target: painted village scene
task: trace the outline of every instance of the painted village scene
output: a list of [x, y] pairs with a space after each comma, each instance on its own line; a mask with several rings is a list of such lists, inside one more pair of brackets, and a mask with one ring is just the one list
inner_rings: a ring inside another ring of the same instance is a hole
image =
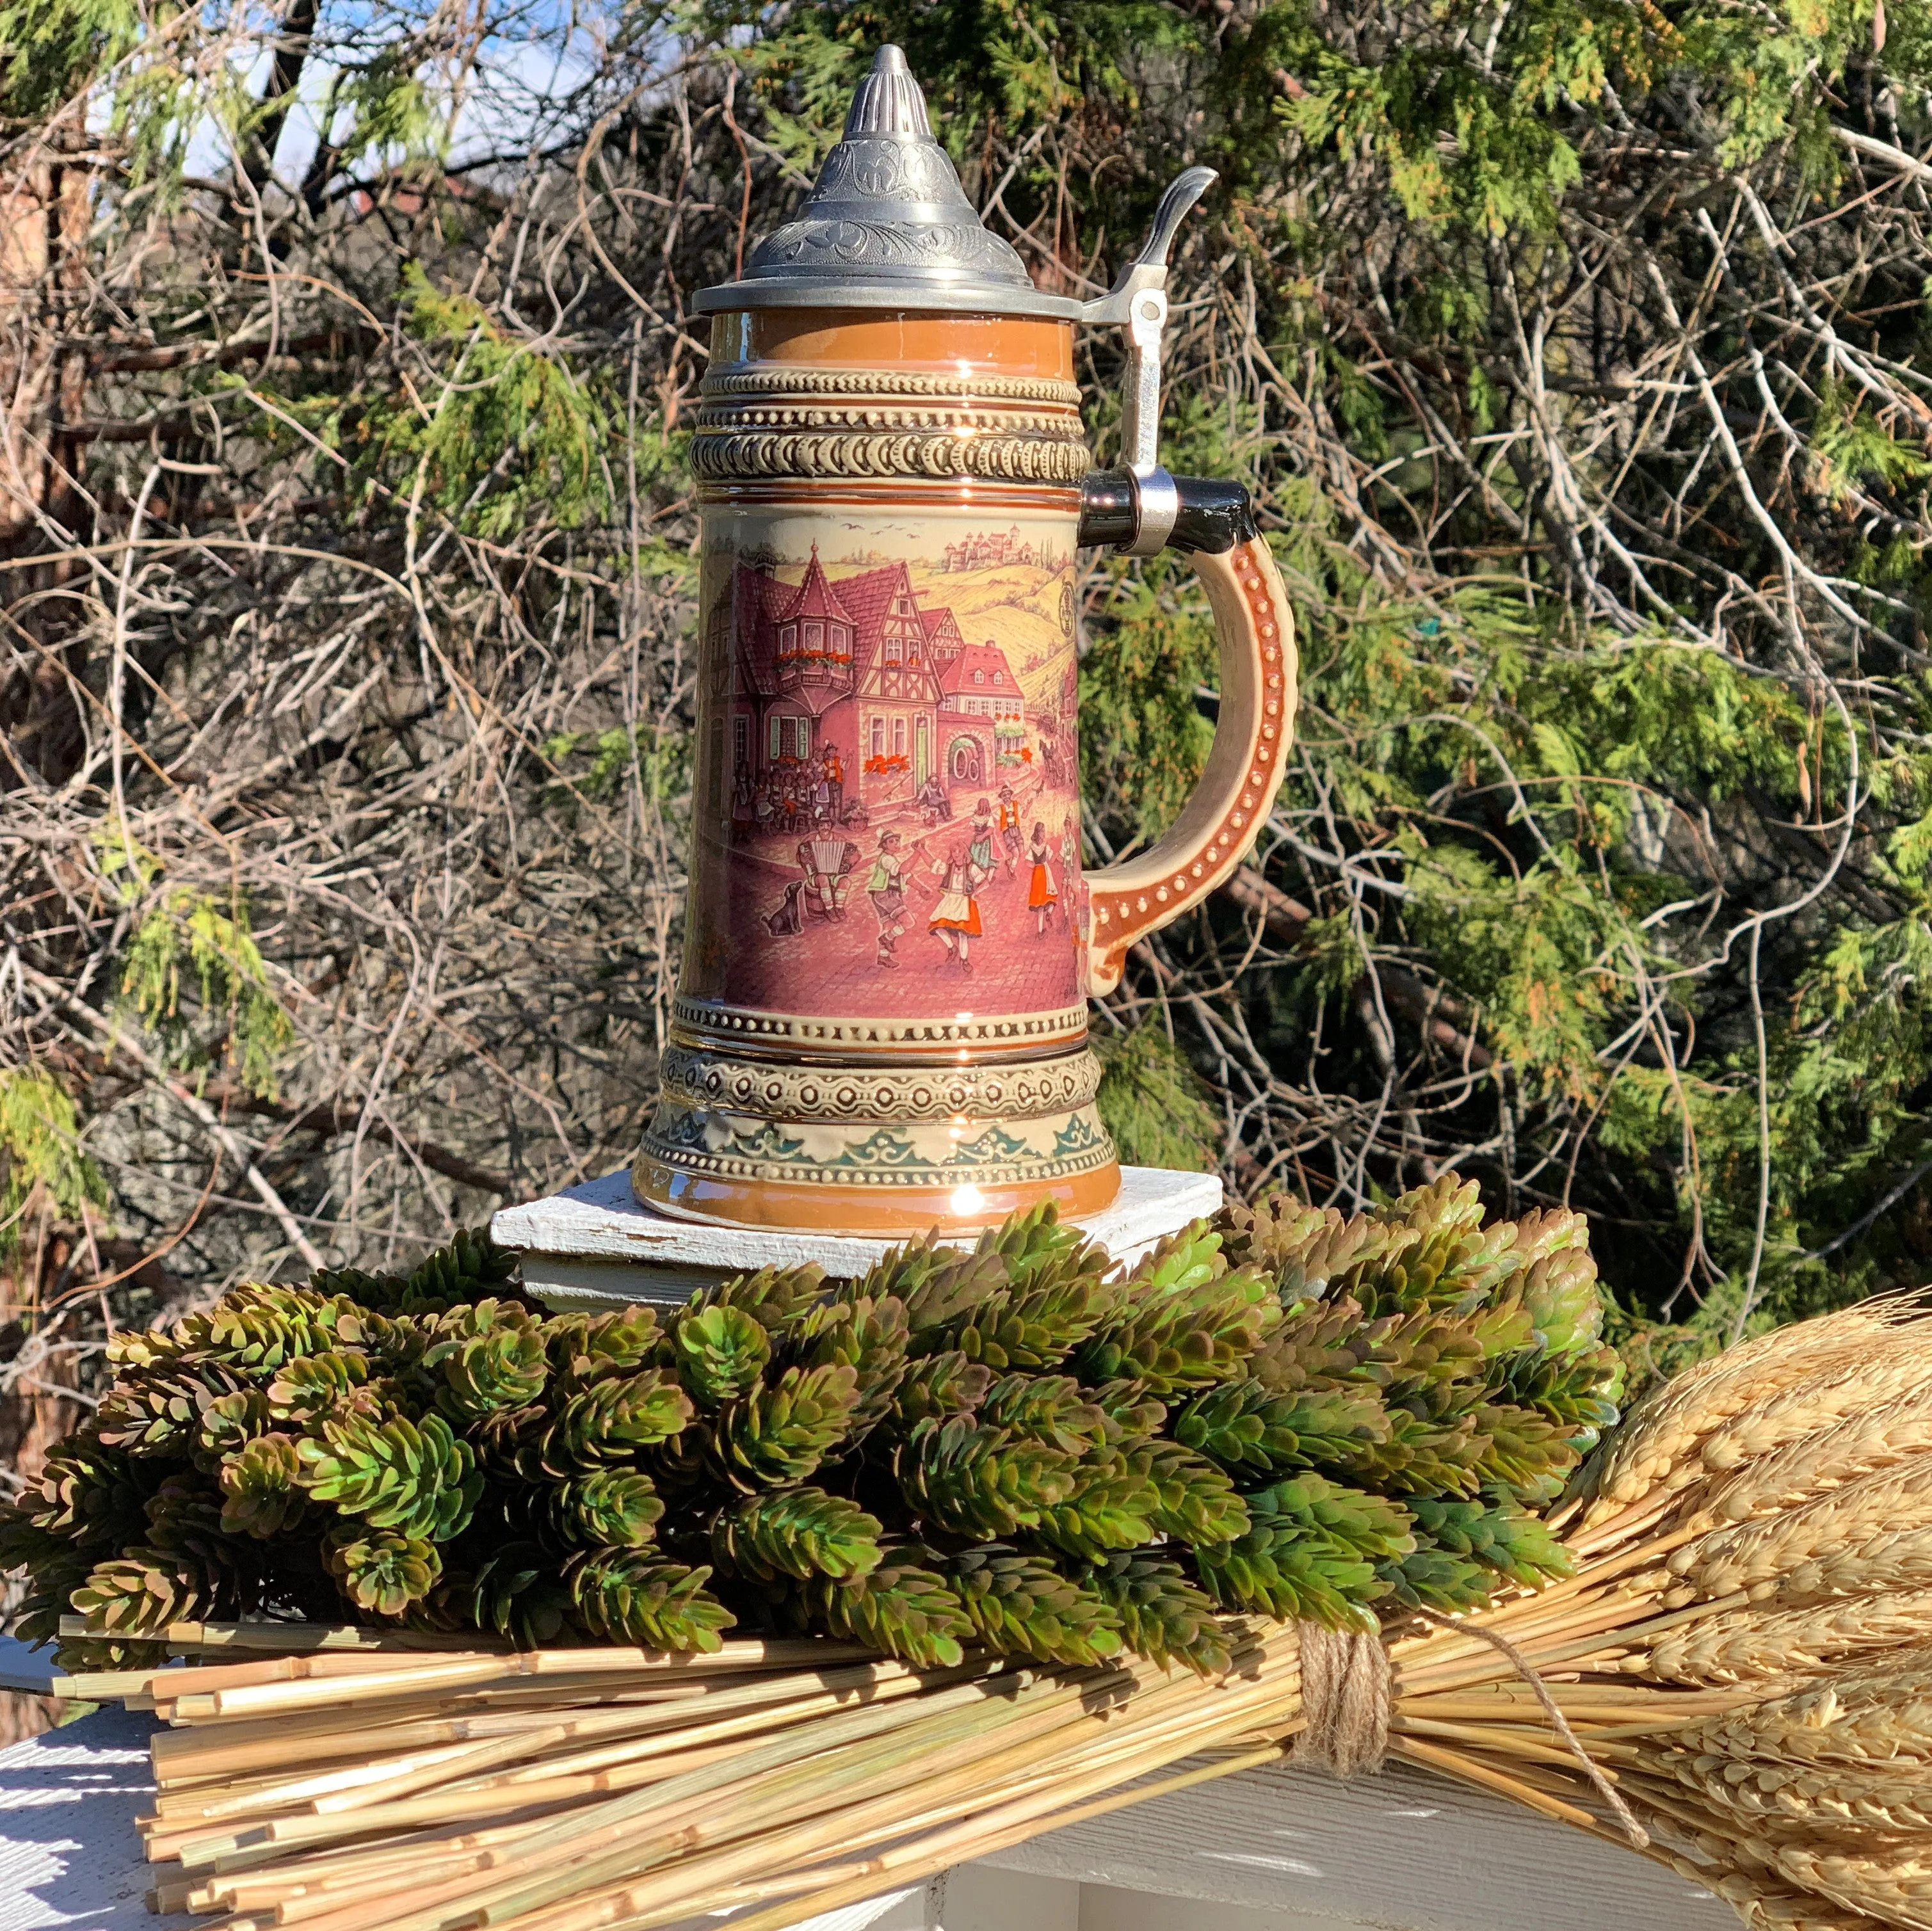
[[829, 1015], [932, 1016], [1050, 1009], [1079, 1003], [1079, 855], [1072, 557], [1064, 523], [987, 517], [914, 530], [896, 519], [854, 520], [850, 539], [784, 555], [782, 521], [768, 532], [778, 541], [712, 561], [707, 630], [707, 817], [725, 832], [730, 946], [716, 989], [738, 1003]]

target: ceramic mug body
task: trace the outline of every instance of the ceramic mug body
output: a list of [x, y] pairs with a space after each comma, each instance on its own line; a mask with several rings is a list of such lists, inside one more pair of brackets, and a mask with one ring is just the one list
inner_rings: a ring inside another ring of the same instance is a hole
[[721, 316], [694, 444], [704, 488], [696, 805], [685, 955], [660, 1102], [635, 1172], [640, 1194], [669, 1210], [750, 1224], [890, 1231], [986, 1222], [1049, 1197], [1071, 1213], [1097, 1211], [1118, 1192], [1118, 1162], [1094, 1105], [1099, 1069], [1086, 1049], [1087, 906], [1079, 853], [1075, 556], [1084, 449], [1064, 324], [968, 316], [838, 318]]

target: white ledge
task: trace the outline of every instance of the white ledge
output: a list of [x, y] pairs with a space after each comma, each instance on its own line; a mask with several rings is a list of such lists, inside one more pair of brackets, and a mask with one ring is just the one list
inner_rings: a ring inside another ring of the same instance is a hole
[[[608, 1305], [616, 1300], [681, 1300], [695, 1286], [768, 1266], [788, 1267], [814, 1263], [836, 1277], [860, 1276], [901, 1240], [750, 1228], [687, 1220], [664, 1215], [636, 1200], [628, 1171], [620, 1171], [536, 1201], [502, 1210], [492, 1218], [490, 1231], [496, 1243], [520, 1252], [526, 1284], [550, 1306]], [[1111, 1208], [1075, 1222], [1118, 1261], [1131, 1263], [1166, 1236], [1220, 1208], [1224, 1190], [1217, 1176], [1126, 1166], [1119, 1197]], [[977, 1235], [961, 1234], [957, 1244], [970, 1246]]]

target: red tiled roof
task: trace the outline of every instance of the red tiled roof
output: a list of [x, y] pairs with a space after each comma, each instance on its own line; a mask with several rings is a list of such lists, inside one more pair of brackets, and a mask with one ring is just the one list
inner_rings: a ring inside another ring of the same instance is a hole
[[[940, 690], [947, 695], [966, 693], [1009, 694], [1018, 700], [1022, 691], [1002, 649], [990, 642], [982, 644], [966, 644], [944, 668], [940, 676]], [[976, 685], [972, 675], [976, 670], [983, 673], [982, 682]]]

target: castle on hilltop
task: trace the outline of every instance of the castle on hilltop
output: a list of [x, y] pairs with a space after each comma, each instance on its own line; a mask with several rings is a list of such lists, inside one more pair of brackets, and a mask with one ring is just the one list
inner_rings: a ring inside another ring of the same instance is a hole
[[949, 572], [1017, 565], [1030, 565], [1046, 559], [1036, 557], [1034, 545], [1022, 541], [1016, 524], [1004, 532], [989, 532], [974, 533], [944, 547], [942, 568]]

